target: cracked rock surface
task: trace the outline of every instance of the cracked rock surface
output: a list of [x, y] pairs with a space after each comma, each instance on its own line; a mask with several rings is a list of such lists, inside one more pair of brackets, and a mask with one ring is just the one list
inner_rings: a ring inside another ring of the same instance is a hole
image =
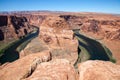
[[53, 60], [49, 62], [44, 62], [37, 66], [37, 67], [34, 73], [29, 77], [24, 80], [77, 80], [77, 75], [73, 66], [71, 65], [70, 64], [68, 60], [64, 59], [56, 59], [54, 60]]
[[108, 61], [102, 61], [96, 60], [94, 61], [91, 60], [84, 62], [78, 65], [79, 73], [79, 80], [120, 80], [120, 66], [112, 63]]
[[48, 61], [51, 60], [51, 53], [50, 55], [49, 51], [46, 51], [44, 52], [32, 54], [29, 55], [17, 60], [14, 62], [10, 63], [5, 66], [0, 71], [0, 80], [20, 80], [30, 76], [35, 69], [36, 69], [37, 65], [41, 63], [42, 62]]

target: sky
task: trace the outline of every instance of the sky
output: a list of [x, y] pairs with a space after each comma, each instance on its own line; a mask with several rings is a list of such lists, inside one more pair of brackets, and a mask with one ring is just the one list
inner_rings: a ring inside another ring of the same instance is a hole
[[113, 13], [120, 14], [120, 0], [0, 0], [0, 12], [7, 11], [32, 11], [43, 10], [58, 11], [76, 12], [94, 12], [109, 13]]

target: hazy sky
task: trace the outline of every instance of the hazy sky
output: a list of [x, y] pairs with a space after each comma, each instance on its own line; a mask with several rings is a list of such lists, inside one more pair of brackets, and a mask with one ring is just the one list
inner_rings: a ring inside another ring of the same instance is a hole
[[69, 11], [73, 12], [71, 11], [80, 12], [97, 12], [112, 13], [117, 13], [117, 14], [119, 13], [120, 15], [120, 0], [0, 0], [0, 12], [5, 11], [21, 11], [28, 10], [26, 11], [35, 10], [45, 10], [60, 11]]

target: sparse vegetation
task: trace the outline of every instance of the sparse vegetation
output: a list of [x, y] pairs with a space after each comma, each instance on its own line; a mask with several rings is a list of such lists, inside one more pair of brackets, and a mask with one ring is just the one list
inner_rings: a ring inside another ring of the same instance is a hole
[[[36, 34], [34, 31], [30, 33], [23, 38], [16, 41], [6, 46], [5, 48], [1, 49], [0, 54], [1, 54], [0, 59], [0, 61], [2, 64], [9, 61], [10, 62], [11, 62], [19, 58], [19, 51], [20, 51], [25, 48], [25, 47], [29, 42], [31, 40], [38, 35], [39, 31], [39, 29], [38, 28], [34, 29], [36, 30]], [[22, 45], [22, 43], [23, 43], [23, 44]], [[17, 48], [18, 48], [18, 49], [17, 50]], [[8, 55], [8, 53], [9, 53], [9, 54]]]
[[70, 50], [64, 49], [66, 50], [60, 49], [53, 49], [51, 52], [53, 57], [54, 56], [60, 56], [64, 57], [65, 54], [69, 54], [70, 56]]
[[3, 43], [5, 42], [1, 41], [0, 46], [0, 58], [4, 53], [4, 51], [17, 42], [19, 40], [12, 40], [14, 41]]
[[94, 40], [81, 34], [80, 32], [79, 34], [79, 30], [73, 30], [73, 31], [75, 35], [78, 40], [79, 43], [78, 50], [79, 48], [78, 53], [78, 59], [75, 64], [76, 65], [78, 63], [88, 60], [99, 60], [110, 61], [115, 63], [116, 61], [114, 57], [113, 59], [112, 53], [108, 48], [101, 43], [96, 40]]

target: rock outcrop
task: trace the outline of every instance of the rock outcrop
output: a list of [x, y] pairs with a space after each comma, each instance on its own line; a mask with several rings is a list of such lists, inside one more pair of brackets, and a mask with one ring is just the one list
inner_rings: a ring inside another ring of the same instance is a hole
[[94, 60], [96, 61], [89, 60], [91, 61], [87, 61], [79, 64], [78, 68], [79, 70], [79, 80], [120, 80], [120, 66], [107, 61], [108, 62], [102, 61]]
[[27, 17], [22, 17], [10, 16], [11, 22], [14, 28], [15, 32], [19, 38], [20, 38], [28, 34], [31, 30], [31, 28], [29, 24], [27, 19], [25, 18]]
[[29, 77], [24, 80], [77, 80], [77, 75], [73, 66], [71, 65], [70, 64], [68, 60], [62, 59], [55, 59], [57, 60], [53, 60], [49, 62], [45, 62], [40, 64], [41, 65], [38, 65], [34, 73]]
[[[33, 80], [37, 79], [42, 80], [44, 79], [49, 80], [62, 80], [60, 79], [67, 80], [77, 80], [78, 75], [75, 71], [74, 67], [70, 64], [68, 60], [62, 59], [55, 59], [51, 60], [52, 57], [50, 53], [48, 52], [50, 51], [46, 51], [39, 53], [31, 54], [18, 60], [17, 60], [14, 62], [7, 64], [0, 69], [0, 80]], [[47, 62], [48, 61], [50, 62]]]
[[62, 18], [58, 16], [54, 16], [47, 18], [44, 22], [43, 20], [42, 26], [40, 28], [40, 40], [42, 40], [48, 47], [48, 48], [51, 52], [53, 56], [53, 58], [67, 59], [68, 60], [74, 64], [75, 60], [76, 62], [77, 56], [77, 51], [78, 43], [77, 39], [73, 39], [73, 31], [68, 28], [70, 28], [68, 24], [65, 20], [65, 19]]
[[51, 60], [52, 57], [50, 53], [48, 52], [50, 51], [43, 51], [45, 52], [31, 54], [15, 61], [15, 62], [10, 63], [2, 67], [1, 65], [0, 74], [0, 80], [19, 80], [24, 79], [28, 77], [33, 73], [39, 63], [40, 64], [42, 62], [46, 62], [50, 60]]
[[119, 29], [115, 31], [107, 31], [105, 32], [106, 36], [107, 39], [114, 40], [120, 40], [120, 29]]
[[120, 80], [120, 66], [107, 61], [91, 60], [78, 64], [78, 72], [74, 69], [73, 65], [70, 64], [68, 60], [64, 59], [51, 59], [50, 53], [46, 51], [46, 52], [37, 53], [35, 54], [31, 54], [12, 63], [6, 64], [2, 69], [1, 67], [0, 74], [0, 80]]
[[27, 18], [29, 24], [31, 25], [38, 26], [38, 27], [42, 24], [43, 20], [47, 17], [44, 15], [38, 15], [31, 14], [27, 15], [23, 15]]
[[[50, 27], [56, 29], [57, 31], [58, 33], [59, 31], [61, 29], [69, 29], [69, 24], [65, 21], [66, 20], [56, 15], [54, 16], [47, 16], [44, 21], [43, 20], [42, 26]], [[58, 28], [59, 30], [57, 30]]]

